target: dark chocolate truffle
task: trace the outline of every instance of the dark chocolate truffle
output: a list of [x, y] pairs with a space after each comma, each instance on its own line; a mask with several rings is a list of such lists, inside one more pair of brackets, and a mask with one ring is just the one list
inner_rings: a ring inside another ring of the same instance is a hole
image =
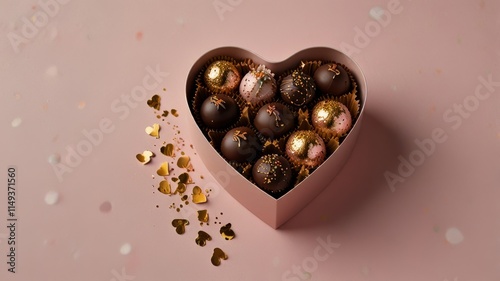
[[200, 111], [201, 118], [204, 124], [208, 127], [212, 129], [219, 129], [227, 127], [236, 121], [239, 115], [239, 109], [238, 105], [233, 98], [227, 95], [223, 94], [216, 94], [207, 98], [202, 104]]
[[342, 66], [334, 63], [331, 63], [320, 66], [315, 72], [313, 77], [316, 84], [320, 91], [324, 94], [331, 94], [337, 96], [343, 95], [348, 92], [351, 86], [351, 81], [347, 72]]
[[252, 171], [253, 178], [255, 182], [258, 186], [264, 190], [271, 192], [277, 192], [285, 190], [289, 186], [292, 176], [290, 165], [287, 159], [283, 157], [276, 154], [272, 154], [263, 156], [254, 164]]
[[230, 161], [243, 162], [251, 162], [256, 159], [261, 148], [261, 146], [254, 132], [250, 128], [246, 127], [237, 127], [227, 132], [222, 141], [221, 146], [221, 151], [224, 157]]
[[286, 145], [286, 153], [290, 160], [296, 165], [303, 165], [309, 167], [316, 167], [320, 165], [325, 159], [326, 155], [326, 148], [324, 142], [320, 136], [313, 131], [309, 130], [301, 130], [293, 133], [288, 139]]
[[278, 103], [271, 103], [263, 106], [258, 111], [254, 120], [254, 125], [261, 134], [266, 137], [271, 139], [278, 138], [285, 134], [294, 128], [295, 122], [293, 114], [287, 107], [282, 104]]
[[310, 102], [314, 98], [316, 86], [315, 85], [312, 78], [308, 75], [296, 69], [293, 73], [283, 78], [280, 87], [280, 91], [282, 99], [289, 104], [297, 106], [302, 106]]
[[204, 74], [204, 79], [206, 84], [211, 91], [216, 92], [230, 92], [238, 88], [241, 80], [241, 76], [238, 70], [233, 63], [223, 60], [215, 61], [208, 66]]

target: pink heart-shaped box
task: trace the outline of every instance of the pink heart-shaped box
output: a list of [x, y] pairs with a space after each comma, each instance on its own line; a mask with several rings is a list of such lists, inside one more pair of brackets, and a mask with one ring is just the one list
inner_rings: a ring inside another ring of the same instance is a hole
[[[284, 61], [275, 63], [266, 61], [249, 51], [235, 47], [221, 47], [208, 52], [199, 58], [193, 65], [188, 75], [186, 85], [186, 99], [187, 105], [191, 112], [191, 122], [190, 129], [192, 141], [201, 159], [212, 174], [224, 188], [230, 194], [241, 204], [267, 224], [276, 229], [300, 211], [330, 183], [342, 168], [346, 162], [354, 146], [359, 133], [367, 95], [366, 80], [360, 68], [351, 58], [337, 50], [325, 47], [316, 47], [303, 50], [291, 56]], [[315, 60], [334, 61], [348, 67], [358, 84], [358, 95], [362, 105], [356, 122], [349, 133], [335, 152], [308, 177], [284, 195], [277, 199], [274, 198], [250, 182], [227, 163], [211, 145], [195, 122], [191, 105], [195, 84], [195, 80], [200, 70], [210, 59], [219, 56], [227, 56], [239, 59], [251, 59], [257, 64], [263, 64], [278, 75], [289, 69], [297, 67], [301, 61]]]

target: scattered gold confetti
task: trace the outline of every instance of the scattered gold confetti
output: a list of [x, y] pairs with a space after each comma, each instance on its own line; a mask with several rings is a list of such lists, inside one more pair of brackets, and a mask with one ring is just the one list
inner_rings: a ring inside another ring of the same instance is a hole
[[169, 113], [169, 111], [168, 110], [164, 110], [161, 116], [163, 117], [167, 117]]
[[201, 189], [199, 186], [195, 186], [193, 189], [192, 200], [193, 203], [198, 204], [205, 203], [207, 202], [207, 198], [206, 198], [205, 194], [203, 194]]
[[221, 264], [221, 260], [227, 260], [228, 258], [227, 254], [226, 254], [219, 248], [215, 248], [212, 256], [211, 261], [214, 266], [218, 266]]
[[166, 145], [161, 147], [160, 150], [161, 153], [167, 156], [171, 157], [175, 157], [174, 147], [173, 144], [170, 143]]
[[156, 139], [160, 138], [159, 134], [160, 128], [159, 124], [155, 124], [157, 123], [153, 124], [153, 127], [149, 127], [151, 126], [146, 127], [145, 132], [149, 135], [156, 138]]
[[198, 237], [195, 240], [196, 244], [203, 247], [204, 246], [206, 245], [206, 241], [210, 241], [212, 240], [211, 236], [207, 233], [203, 231], [199, 231], [198, 233]]
[[169, 167], [168, 162], [163, 162], [160, 167], [157, 171], [157, 174], [160, 176], [168, 176], [169, 174]]
[[220, 228], [220, 233], [222, 237], [226, 240], [231, 240], [235, 237], [235, 233], [234, 232], [231, 228], [231, 222]]
[[171, 109], [170, 113], [174, 116], [177, 117], [180, 115], [178, 114], [176, 109]]
[[176, 232], [179, 234], [184, 234], [185, 232], [185, 226], [188, 225], [189, 225], [189, 221], [185, 219], [174, 219], [172, 222], [172, 226], [176, 228]]
[[161, 97], [158, 95], [154, 95], [151, 99], [147, 101], [148, 106], [155, 109], [156, 110], [160, 110], [160, 104], [161, 106], [160, 100], [161, 102]]
[[180, 168], [188, 168], [190, 165], [190, 160], [189, 156], [182, 156], [178, 158], [177, 165]]
[[171, 188], [169, 182], [166, 180], [164, 180], [160, 182], [158, 189], [158, 191], [164, 194], [170, 195], [171, 193]]
[[152, 157], [155, 157], [155, 154], [153, 152], [145, 150], [142, 154], [138, 154], [136, 155], [136, 159], [143, 164], [146, 164], [150, 162]]
[[198, 220], [201, 222], [205, 222], [205, 223], [209, 221], [209, 215], [207, 210], [199, 210], [197, 211], [198, 215]]

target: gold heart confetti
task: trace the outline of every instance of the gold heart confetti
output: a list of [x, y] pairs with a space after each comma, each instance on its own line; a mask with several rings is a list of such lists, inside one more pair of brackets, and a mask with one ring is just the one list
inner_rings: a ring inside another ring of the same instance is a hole
[[155, 124], [157, 123], [153, 124], [153, 127], [149, 127], [151, 126], [146, 127], [145, 132], [149, 135], [156, 138], [156, 139], [160, 138], [159, 134], [160, 128], [159, 124]]
[[152, 157], [155, 157], [155, 154], [153, 152], [145, 150], [142, 154], [138, 154], [136, 155], [136, 159], [144, 165], [150, 162]]
[[168, 176], [169, 174], [169, 167], [168, 162], [163, 162], [160, 167], [157, 171], [157, 174], [160, 176]]
[[176, 228], [176, 232], [179, 234], [184, 234], [185, 232], [185, 226], [188, 225], [189, 225], [189, 221], [185, 219], [174, 219], [172, 222], [172, 226]]
[[209, 215], [207, 211], [208, 210], [199, 210], [197, 211], [198, 215], [198, 220], [201, 222], [205, 222], [205, 223], [209, 221]]
[[196, 244], [203, 247], [204, 246], [205, 246], [207, 241], [211, 241], [212, 240], [211, 236], [207, 233], [203, 231], [199, 231], [198, 233], [198, 237], [195, 240]]
[[159, 183], [158, 191], [164, 194], [170, 195], [171, 193], [171, 188], [169, 182], [166, 180], [164, 180]]
[[195, 186], [194, 188], [193, 186], [192, 202], [196, 204], [206, 203], [207, 202], [207, 198], [206, 198], [205, 194], [202, 193], [202, 189], [198, 186]]
[[161, 153], [167, 156], [171, 157], [175, 157], [174, 148], [173, 144], [170, 143], [166, 145], [161, 147], [160, 150]]
[[161, 97], [158, 95], [154, 95], [151, 99], [147, 101], [148, 106], [149, 106], [155, 109], [156, 110], [160, 110], [160, 105]]
[[234, 232], [231, 228], [231, 222], [220, 228], [220, 233], [222, 237], [226, 240], [231, 240], [235, 237], [235, 233]]
[[177, 187], [175, 191], [174, 190], [174, 194], [183, 194], [186, 190], [187, 187], [186, 184], [182, 183], [183, 182], [179, 182]]
[[188, 168], [190, 165], [190, 157], [188, 156], [182, 156], [178, 158], [177, 165], [180, 168]]
[[221, 260], [227, 260], [228, 258], [227, 254], [226, 254], [219, 248], [215, 248], [212, 256], [211, 261], [214, 266], [218, 266], [221, 264]]
[[192, 179], [188, 173], [183, 173], [181, 174], [180, 174], [178, 178], [180, 182], [186, 184], [190, 184], [194, 183]]

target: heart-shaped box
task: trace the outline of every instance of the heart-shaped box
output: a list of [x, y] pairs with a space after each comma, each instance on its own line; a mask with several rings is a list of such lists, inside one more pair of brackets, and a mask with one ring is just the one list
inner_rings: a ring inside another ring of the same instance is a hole
[[[212, 174], [229, 194], [256, 216], [273, 228], [277, 228], [296, 214], [325, 189], [340, 171], [348, 159], [359, 135], [364, 109], [366, 105], [367, 91], [366, 80], [360, 68], [351, 58], [339, 51], [326, 47], [315, 47], [303, 50], [293, 55], [281, 62], [268, 62], [249, 51], [235, 47], [222, 47], [210, 51], [201, 56], [193, 65], [187, 77], [186, 86], [186, 103], [191, 112], [190, 125], [191, 140], [202, 160]], [[191, 105], [197, 76], [204, 65], [213, 57], [226, 56], [238, 59], [250, 59], [257, 64], [263, 64], [277, 74], [282, 73], [299, 65], [301, 61], [311, 61], [315, 60], [332, 61], [345, 65], [357, 81], [357, 94], [360, 100], [360, 109], [358, 118], [350, 131], [335, 152], [305, 179], [285, 194], [277, 199], [260, 189], [231, 167], [226, 161], [211, 145], [197, 124], [193, 116], [193, 109]]]

